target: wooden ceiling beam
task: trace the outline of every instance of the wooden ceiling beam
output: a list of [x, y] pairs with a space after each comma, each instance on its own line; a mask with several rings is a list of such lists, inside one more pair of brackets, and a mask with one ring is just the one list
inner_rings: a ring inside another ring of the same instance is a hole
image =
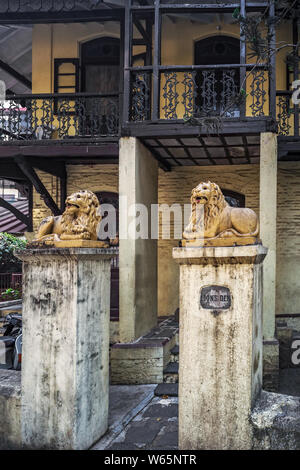
[[45, 203], [49, 208], [55, 216], [59, 215], [62, 213], [44, 185], [32, 167], [24, 158], [20, 157], [15, 157], [14, 160], [20, 169], [24, 174], [29, 181], [30, 181]]

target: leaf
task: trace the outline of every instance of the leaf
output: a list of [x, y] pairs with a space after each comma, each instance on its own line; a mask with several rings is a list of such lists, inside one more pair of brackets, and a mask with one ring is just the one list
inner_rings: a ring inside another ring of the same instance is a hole
[[240, 13], [240, 9], [238, 8], [239, 7], [235, 8], [232, 14], [232, 17], [236, 19], [239, 17]]

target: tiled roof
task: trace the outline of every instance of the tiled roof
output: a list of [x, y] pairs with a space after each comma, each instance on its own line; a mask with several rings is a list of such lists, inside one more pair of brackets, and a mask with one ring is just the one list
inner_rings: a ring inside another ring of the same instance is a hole
[[[17, 233], [24, 232], [27, 228], [25, 224], [21, 221], [16, 218], [14, 214], [4, 208], [0, 207], [0, 232]], [[28, 216], [29, 214], [29, 205], [27, 200], [22, 201], [11, 202], [11, 204], [24, 214]]]

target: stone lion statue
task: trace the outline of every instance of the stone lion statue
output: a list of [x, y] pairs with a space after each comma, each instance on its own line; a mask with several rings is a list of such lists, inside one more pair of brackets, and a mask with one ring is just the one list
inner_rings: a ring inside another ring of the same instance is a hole
[[41, 223], [35, 238], [32, 242], [45, 242], [69, 240], [86, 240], [97, 241], [97, 227], [101, 219], [99, 212], [100, 205], [97, 197], [93, 192], [86, 190], [82, 190], [74, 193], [66, 198], [66, 207], [63, 214], [59, 216], [51, 216], [44, 219]]
[[253, 210], [246, 208], [238, 208], [232, 207], [226, 202], [225, 198], [217, 184], [208, 181], [200, 183], [197, 187], [192, 190], [191, 199], [192, 210], [189, 223], [183, 233], [183, 239], [190, 241], [200, 239], [204, 240], [204, 245], [220, 245], [218, 246], [233, 244], [253, 244], [258, 242], [259, 225], [257, 216]]

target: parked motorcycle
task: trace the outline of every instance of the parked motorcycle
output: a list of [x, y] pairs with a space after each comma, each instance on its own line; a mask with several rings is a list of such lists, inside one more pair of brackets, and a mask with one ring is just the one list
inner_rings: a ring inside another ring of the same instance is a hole
[[19, 370], [21, 369], [22, 349], [22, 316], [17, 313], [12, 313], [7, 315], [5, 320], [4, 327], [4, 332], [3, 336], [0, 336], [0, 369], [12, 369]]

